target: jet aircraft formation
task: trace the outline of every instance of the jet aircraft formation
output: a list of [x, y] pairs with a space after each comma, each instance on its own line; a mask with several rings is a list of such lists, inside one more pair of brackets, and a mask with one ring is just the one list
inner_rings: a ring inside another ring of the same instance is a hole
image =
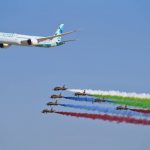
[[[98, 119], [108, 121], [122, 122], [135, 124], [150, 125], [150, 109], [145, 109], [133, 107], [129, 105], [125, 105], [122, 103], [118, 103], [118, 101], [110, 98], [107, 98], [105, 95], [103, 96], [94, 95], [85, 90], [73, 90], [68, 88], [64, 86], [59, 86], [52, 89], [55, 92], [61, 92], [57, 94], [55, 93], [50, 96], [51, 101], [46, 103], [47, 107], [51, 107], [42, 110], [42, 113], [46, 114], [49, 113], [54, 113], [62, 115], [76, 117], [81, 118]], [[67, 108], [71, 108], [75, 110], [80, 109], [89, 111], [90, 113], [75, 112], [61, 111], [59, 109], [63, 107]], [[85, 105], [85, 103], [82, 105], [78, 105], [70, 103], [71, 101], [86, 102], [90, 105]], [[68, 96], [69, 92], [73, 92], [72, 96]], [[96, 114], [91, 112], [96, 111], [99, 112]], [[64, 93], [68, 95], [64, 97]], [[68, 102], [67, 103], [65, 102], [64, 104], [64, 100]], [[56, 110], [57, 106], [58, 110]], [[63, 94], [61, 93], [64, 92]]]

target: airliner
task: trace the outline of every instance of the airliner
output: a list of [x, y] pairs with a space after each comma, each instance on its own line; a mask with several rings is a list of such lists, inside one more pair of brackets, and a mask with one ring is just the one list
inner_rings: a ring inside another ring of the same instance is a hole
[[64, 36], [75, 32], [78, 30], [75, 30], [68, 32], [63, 33], [64, 29], [64, 24], [61, 24], [54, 35], [52, 36], [43, 37], [41, 36], [36, 36], [24, 35], [13, 33], [4, 33], [0, 32], [0, 48], [7, 48], [13, 45], [22, 46], [31, 46], [40, 47], [49, 48], [59, 46], [67, 43], [68, 42], [74, 41], [76, 40], [72, 40], [62, 41], [62, 36]]

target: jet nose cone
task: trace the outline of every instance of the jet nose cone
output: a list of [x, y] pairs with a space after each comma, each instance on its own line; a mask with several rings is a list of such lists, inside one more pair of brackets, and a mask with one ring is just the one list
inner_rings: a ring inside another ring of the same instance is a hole
[[46, 105], [48, 105], [46, 106], [50, 105], [49, 101]]
[[45, 113], [44, 109], [43, 111], [42, 109], [41, 113]]

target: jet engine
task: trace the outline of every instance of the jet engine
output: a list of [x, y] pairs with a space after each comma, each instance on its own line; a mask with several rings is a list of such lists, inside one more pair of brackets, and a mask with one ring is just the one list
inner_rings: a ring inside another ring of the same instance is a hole
[[38, 43], [39, 42], [35, 39], [28, 39], [27, 42], [28, 45], [37, 45]]
[[0, 43], [0, 48], [6, 48], [10, 47], [10, 45], [6, 43]]

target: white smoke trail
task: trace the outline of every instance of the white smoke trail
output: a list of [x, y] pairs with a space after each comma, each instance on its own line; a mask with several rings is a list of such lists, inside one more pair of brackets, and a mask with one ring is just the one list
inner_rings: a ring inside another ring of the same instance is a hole
[[[138, 98], [142, 98], [149, 99], [150, 98], [150, 94], [146, 93], [142, 93], [128, 92], [124, 92], [111, 90], [109, 91], [97, 90], [85, 89], [86, 93], [89, 94], [94, 95], [92, 94], [97, 95], [102, 95], [106, 96], [104, 95], [116, 96], [129, 97]], [[85, 90], [79, 89], [68, 89], [68, 91], [73, 92], [82, 92]]]

